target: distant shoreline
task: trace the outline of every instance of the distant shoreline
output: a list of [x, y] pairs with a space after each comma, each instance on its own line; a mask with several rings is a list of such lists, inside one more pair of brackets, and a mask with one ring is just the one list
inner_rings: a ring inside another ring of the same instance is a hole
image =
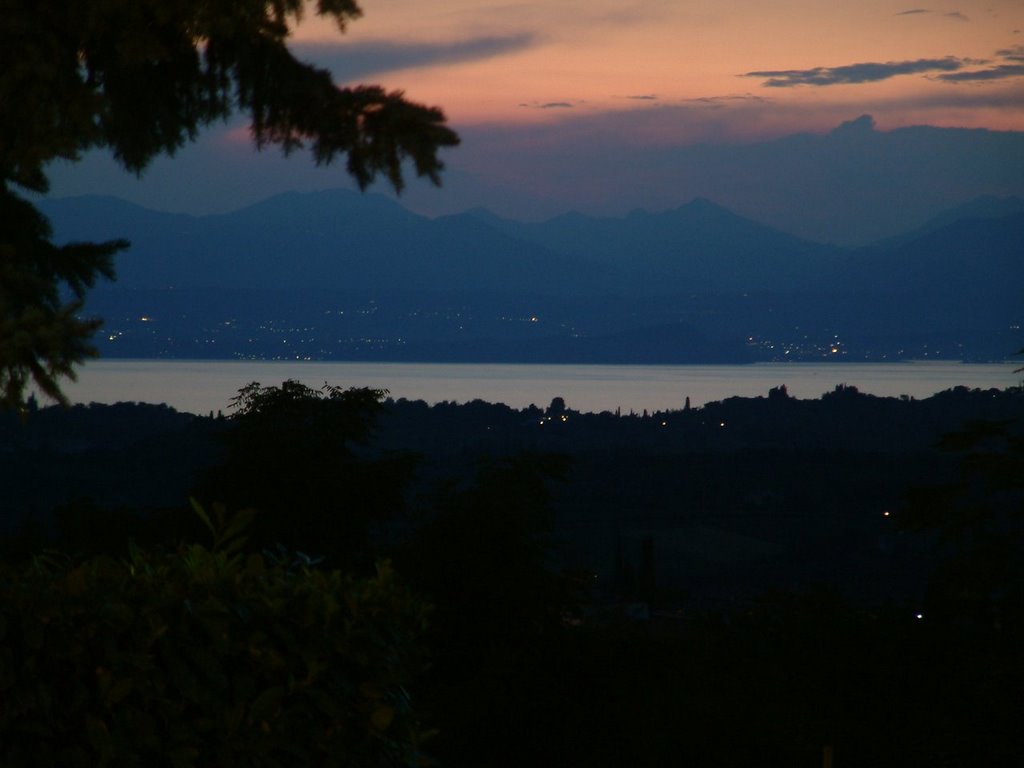
[[570, 408], [583, 412], [681, 410], [688, 399], [693, 407], [727, 398], [767, 396], [769, 390], [784, 385], [792, 397], [814, 400], [839, 385], [852, 386], [869, 395], [922, 398], [957, 386], [1004, 389], [1019, 384], [1014, 363], [908, 362], [864, 363], [837, 362], [803, 363], [798, 362], [700, 365], [622, 365], [600, 364], [441, 363], [139, 359], [105, 359], [87, 362], [80, 370], [78, 382], [69, 382], [65, 390], [73, 403], [161, 402], [192, 414], [225, 411], [238, 389], [254, 380], [269, 386], [294, 377], [313, 387], [327, 382], [340, 386], [384, 388], [396, 399], [424, 400], [429, 403], [483, 401], [521, 408], [531, 405], [546, 406], [555, 397], [563, 397]]
[[648, 362], [618, 361], [614, 359], [586, 362], [519, 359], [461, 359], [348, 357], [247, 357], [237, 356], [227, 357], [119, 356], [103, 354], [88, 360], [83, 364], [88, 365], [98, 362], [168, 362], [187, 363], [287, 363], [414, 365], [512, 365], [577, 366], [641, 366], [664, 367], [695, 366], [753, 366], [776, 365], [930, 365], [1024, 365], [1024, 359], [1010, 355], [1000, 359], [912, 358], [852, 359], [848, 356], [798, 359], [717, 361], [713, 360]]

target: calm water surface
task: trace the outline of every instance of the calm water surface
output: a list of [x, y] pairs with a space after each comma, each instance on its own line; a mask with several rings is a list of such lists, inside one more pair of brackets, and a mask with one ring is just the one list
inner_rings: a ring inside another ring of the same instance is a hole
[[396, 364], [328, 362], [277, 362], [107, 360], [90, 362], [80, 369], [78, 382], [68, 384], [64, 390], [74, 402], [112, 403], [122, 401], [165, 403], [179, 410], [200, 413], [226, 409], [239, 388], [255, 380], [267, 386], [294, 378], [316, 388], [326, 382], [344, 387], [365, 386], [388, 389], [394, 398], [422, 399], [430, 403], [479, 399], [520, 408], [533, 404], [545, 406], [556, 396], [565, 398], [569, 407], [586, 413], [621, 408], [623, 412], [681, 409], [689, 396], [693, 407], [732, 396], [765, 396], [770, 388], [785, 384], [793, 397], [816, 398], [840, 384], [852, 385], [865, 392], [881, 396], [909, 395], [920, 399], [955, 386], [1004, 388], [1019, 383], [1014, 364], [965, 364], [950, 362], [922, 362], [878, 364], [776, 363], [747, 365], [677, 366], [436, 364]]

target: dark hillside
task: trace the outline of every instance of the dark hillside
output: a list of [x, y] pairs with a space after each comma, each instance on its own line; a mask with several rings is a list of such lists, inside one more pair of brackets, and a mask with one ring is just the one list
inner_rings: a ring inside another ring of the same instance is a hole
[[[760, 398], [733, 398], [696, 409], [635, 415], [579, 414], [558, 397], [548, 407], [517, 410], [500, 404], [385, 401], [371, 441], [361, 444], [370, 410], [289, 407], [237, 423], [140, 404], [42, 409], [22, 422], [10, 415], [0, 421], [0, 475], [7, 532], [1, 542], [5, 567], [51, 544], [84, 555], [106, 552], [122, 563], [130, 540], [163, 553], [207, 536], [185, 504], [187, 495], [203, 485], [273, 495], [279, 517], [254, 517], [255, 549], [235, 563], [281, 562], [313, 577], [338, 561], [334, 547], [360, 547], [346, 562], [358, 568], [374, 557], [391, 556], [399, 578], [433, 606], [414, 636], [431, 664], [410, 686], [418, 720], [438, 732], [422, 748], [445, 766], [524, 765], [661, 766], [683, 761], [731, 768], [752, 765], [818, 766], [832, 754], [851, 764], [876, 766], [1010, 764], [1018, 742], [1014, 703], [1021, 681], [1020, 529], [998, 522], [1000, 511], [1019, 523], [1022, 391], [954, 389], [924, 400], [877, 398], [840, 386], [817, 400], [794, 400], [781, 387]], [[970, 463], [936, 445], [950, 431], [974, 454]], [[366, 517], [366, 500], [387, 501], [389, 514]], [[962, 524], [959, 535], [942, 541], [935, 533]], [[956, 499], [967, 501], [968, 520], [956, 519]], [[185, 616], [180, 598], [160, 603]], [[298, 536], [313, 547], [289, 553]]]
[[[483, 402], [431, 405], [406, 401], [388, 402], [366, 456], [415, 455], [420, 498], [449, 480], [465, 481], [483, 458], [509, 457], [524, 451], [569, 457], [567, 479], [552, 486], [555, 536], [565, 564], [595, 572], [607, 590], [622, 590], [640, 564], [643, 541], [652, 541], [657, 585], [669, 594], [688, 594], [694, 599], [747, 599], [771, 584], [785, 588], [826, 582], [867, 600], [893, 593], [909, 597], [921, 584], [908, 574], [910, 557], [885, 512], [897, 513], [907, 489], [946, 479], [956, 459], [934, 449], [939, 436], [970, 422], [1014, 418], [1023, 410], [1019, 392], [952, 390], [921, 401], [872, 397], [842, 386], [817, 400], [795, 400], [777, 388], [766, 398], [733, 398], [692, 410], [637, 415], [581, 414], [571, 410], [513, 409]], [[142, 510], [183, 505], [195, 481], [224, 452], [217, 435], [231, 423], [176, 413], [167, 407], [123, 404], [40, 410], [23, 425], [11, 416], [2, 425], [4, 520], [8, 530], [30, 514], [45, 522], [57, 507], [87, 501], [101, 508], [126, 507]]]

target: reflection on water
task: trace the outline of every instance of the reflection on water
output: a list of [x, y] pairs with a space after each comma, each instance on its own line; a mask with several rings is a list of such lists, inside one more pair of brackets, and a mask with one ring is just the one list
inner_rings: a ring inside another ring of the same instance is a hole
[[74, 402], [101, 402], [136, 401], [168, 404], [179, 410], [201, 413], [227, 409], [230, 400], [240, 387], [255, 380], [267, 386], [294, 377], [313, 387], [327, 382], [341, 386], [365, 386], [387, 388], [395, 398], [421, 399], [428, 402], [481, 400], [500, 402], [519, 408], [534, 404], [545, 406], [556, 396], [563, 397], [570, 408], [584, 412], [621, 409], [625, 412], [681, 409], [688, 396], [693, 407], [732, 396], [766, 396], [770, 388], [784, 384], [792, 397], [815, 398], [843, 383], [875, 395], [924, 397], [960, 385], [976, 388], [1003, 388], [1019, 383], [1013, 363], [976, 365], [953, 362], [921, 362], [877, 364], [771, 363], [750, 365], [622, 366], [611, 365], [407, 364], [320, 362], [144, 361], [105, 360], [90, 362], [81, 369], [78, 383], [69, 383], [64, 390]]

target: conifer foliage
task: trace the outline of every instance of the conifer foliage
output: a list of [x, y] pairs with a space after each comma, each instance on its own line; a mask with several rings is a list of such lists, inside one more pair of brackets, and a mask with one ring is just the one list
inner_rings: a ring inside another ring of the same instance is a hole
[[[171, 154], [197, 137], [199, 130], [236, 112], [248, 114], [256, 147], [277, 144], [287, 153], [306, 147], [318, 164], [330, 164], [345, 155], [347, 171], [363, 188], [380, 175], [400, 191], [405, 163], [436, 184], [443, 166], [437, 151], [459, 143], [441, 110], [407, 101], [402, 93], [365, 85], [338, 87], [326, 71], [297, 60], [287, 46], [290, 29], [303, 16], [306, 0], [107, 0], [98, 3], [69, 0], [0, 0], [0, 177], [0, 396], [2, 405], [20, 405], [29, 377], [45, 393], [62, 400], [58, 380], [94, 351], [87, 342], [98, 322], [78, 317], [84, 292], [99, 277], [112, 277], [111, 257], [128, 244], [121, 241], [56, 248], [46, 222], [18, 191], [47, 192], [47, 165], [56, 159], [77, 160], [86, 149], [107, 148], [125, 168], [139, 174], [156, 155]], [[314, 13], [335, 20], [341, 31], [362, 12], [355, 0], [316, 0]]]

